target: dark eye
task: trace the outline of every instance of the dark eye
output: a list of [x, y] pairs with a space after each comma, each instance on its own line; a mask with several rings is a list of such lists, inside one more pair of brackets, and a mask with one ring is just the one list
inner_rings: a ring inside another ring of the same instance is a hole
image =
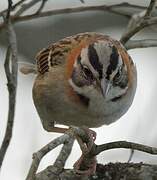
[[85, 66], [83, 67], [83, 71], [85, 78], [89, 79], [87, 78], [93, 79], [93, 75], [92, 72], [88, 69], [89, 68]]
[[120, 82], [122, 73], [120, 69], [119, 69], [115, 76], [114, 75], [113, 82], [116, 84]]
[[87, 76], [91, 74], [91, 72], [87, 67], [83, 67], [83, 70], [86, 76]]

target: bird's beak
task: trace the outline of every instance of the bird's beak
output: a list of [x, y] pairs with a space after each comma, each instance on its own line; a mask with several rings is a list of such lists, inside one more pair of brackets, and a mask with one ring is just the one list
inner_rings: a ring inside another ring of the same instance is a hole
[[105, 79], [104, 78], [101, 82], [101, 89], [102, 95], [106, 98], [110, 90], [111, 86], [111, 82]]
[[111, 83], [109, 81], [106, 85], [106, 88], [104, 92], [105, 98], [107, 96], [111, 87]]

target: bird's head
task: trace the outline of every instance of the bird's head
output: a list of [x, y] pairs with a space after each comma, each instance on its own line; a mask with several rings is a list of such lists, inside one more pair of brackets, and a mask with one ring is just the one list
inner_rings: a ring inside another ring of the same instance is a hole
[[75, 92], [80, 95], [86, 97], [90, 99], [94, 97], [95, 96], [101, 96], [106, 100], [112, 101], [120, 99], [126, 92], [128, 87], [128, 76], [127, 67], [119, 52], [117, 48], [112, 42], [104, 41], [96, 41], [98, 42], [91, 43], [85, 47], [81, 48], [80, 52], [75, 58], [75, 59], [69, 80], [69, 82]]

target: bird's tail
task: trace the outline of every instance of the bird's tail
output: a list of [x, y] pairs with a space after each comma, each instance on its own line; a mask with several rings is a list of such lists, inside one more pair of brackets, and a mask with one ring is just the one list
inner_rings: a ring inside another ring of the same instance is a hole
[[21, 73], [25, 74], [25, 75], [33, 73], [31, 74], [37, 74], [37, 69], [35, 64], [28, 63], [22, 62], [17, 63], [20, 65], [20, 69], [19, 69]]

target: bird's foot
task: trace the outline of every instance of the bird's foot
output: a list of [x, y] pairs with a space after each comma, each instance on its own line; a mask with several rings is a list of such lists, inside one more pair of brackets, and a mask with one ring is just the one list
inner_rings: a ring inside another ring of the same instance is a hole
[[77, 128], [73, 127], [71, 127], [64, 133], [66, 133], [72, 136], [77, 140], [83, 154], [88, 154], [86, 153], [90, 152], [91, 149], [93, 145], [96, 138], [96, 132], [86, 127]]
[[90, 157], [91, 158], [87, 157], [85, 156], [87, 155], [82, 154], [78, 161], [76, 161], [73, 167], [74, 167], [75, 172], [79, 175], [90, 176], [95, 174], [97, 161], [96, 160], [96, 156]]
[[[96, 156], [89, 156], [89, 154], [93, 146], [94, 142], [96, 138], [96, 132], [86, 127], [83, 127], [79, 129], [81, 131], [75, 131], [75, 129], [71, 129], [80, 146], [82, 153], [81, 157], [79, 159], [74, 165], [74, 169], [78, 175], [84, 175], [89, 176], [94, 174], [96, 170]], [[82, 133], [79, 132], [82, 131]]]
[[86, 127], [81, 128], [86, 132], [88, 139], [86, 143], [85, 143], [87, 147], [87, 152], [84, 153], [86, 153], [90, 152], [91, 149], [93, 145], [95, 140], [96, 140], [96, 134], [97, 136], [96, 132]]

